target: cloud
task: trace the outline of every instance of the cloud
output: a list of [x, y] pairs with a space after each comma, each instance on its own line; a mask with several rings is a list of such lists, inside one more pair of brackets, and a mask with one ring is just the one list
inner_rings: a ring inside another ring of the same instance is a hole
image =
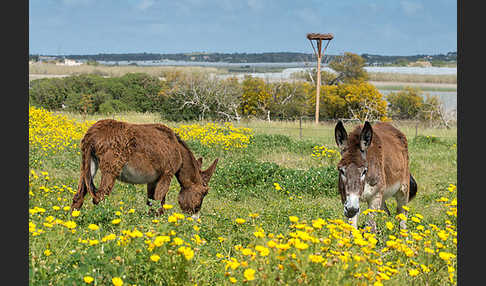
[[153, 0], [141, 0], [138, 6], [137, 7], [141, 10], [145, 10], [149, 8], [155, 4], [155, 1]]
[[400, 4], [405, 14], [409, 16], [413, 16], [417, 14], [417, 12], [419, 12], [423, 10], [423, 6], [422, 3], [420, 3], [409, 1], [401, 1]]

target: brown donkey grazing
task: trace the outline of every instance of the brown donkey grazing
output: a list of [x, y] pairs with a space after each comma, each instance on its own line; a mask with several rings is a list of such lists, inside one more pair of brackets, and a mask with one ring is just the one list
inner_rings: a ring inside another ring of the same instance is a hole
[[[161, 201], [163, 206], [172, 179], [175, 175], [181, 187], [178, 198], [179, 205], [184, 212], [192, 215], [197, 219], [203, 200], [209, 189], [208, 184], [218, 161], [217, 158], [207, 170], [201, 171], [202, 158], [196, 160], [193, 154], [183, 140], [168, 127], [161, 124], [134, 124], [108, 119], [98, 121], [88, 129], [81, 142], [81, 151], [82, 155], [81, 172], [77, 192], [74, 196], [70, 211], [81, 209], [85, 195], [89, 192], [93, 199], [93, 203], [97, 204], [110, 194], [116, 180], [132, 184], [147, 184], [147, 205], [152, 205], [149, 199]], [[101, 181], [98, 191], [92, 181], [99, 167], [101, 171]], [[158, 214], [163, 214], [163, 208], [158, 209]]]
[[[368, 121], [358, 126], [348, 135], [341, 121], [335, 126], [335, 139], [340, 151], [342, 158], [338, 165], [339, 174], [338, 187], [344, 207], [344, 214], [350, 221], [353, 226], [357, 228], [357, 221], [360, 208], [359, 201], [367, 201], [369, 209], [381, 209], [390, 214], [384, 201], [393, 196], [397, 202], [397, 213], [407, 213], [403, 208], [417, 193], [417, 185], [409, 170], [408, 142], [405, 135], [389, 123], [381, 122], [377, 123], [372, 127]], [[376, 224], [373, 220], [371, 212], [368, 224], [372, 230], [376, 232]], [[400, 228], [406, 228], [405, 221], [400, 221]]]

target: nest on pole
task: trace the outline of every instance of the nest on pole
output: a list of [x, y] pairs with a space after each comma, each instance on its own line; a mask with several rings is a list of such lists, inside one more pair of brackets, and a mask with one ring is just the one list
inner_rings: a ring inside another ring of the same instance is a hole
[[312, 33], [308, 33], [307, 36], [308, 39], [311, 40], [332, 40], [334, 36], [332, 35], [334, 34], [326, 33], [328, 34]]

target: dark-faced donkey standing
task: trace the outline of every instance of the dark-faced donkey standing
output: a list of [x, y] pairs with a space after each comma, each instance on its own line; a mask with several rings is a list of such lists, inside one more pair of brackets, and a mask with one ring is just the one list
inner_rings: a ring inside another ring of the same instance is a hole
[[[389, 123], [381, 122], [371, 125], [368, 121], [358, 126], [348, 135], [341, 121], [335, 126], [335, 140], [340, 150], [342, 158], [338, 164], [339, 176], [338, 187], [344, 207], [344, 214], [350, 221], [353, 226], [357, 227], [358, 214], [360, 213], [360, 201], [367, 202], [369, 209], [383, 210], [390, 214], [384, 201], [392, 197], [396, 198], [398, 214], [407, 212], [403, 207], [417, 194], [417, 185], [409, 170], [408, 142], [405, 135]], [[368, 223], [372, 230], [376, 232], [376, 225], [371, 214]], [[399, 228], [406, 228], [406, 222], [402, 220]]]

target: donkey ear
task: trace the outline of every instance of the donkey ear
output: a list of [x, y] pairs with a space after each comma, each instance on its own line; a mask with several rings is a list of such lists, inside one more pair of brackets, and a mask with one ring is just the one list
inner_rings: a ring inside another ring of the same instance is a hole
[[362, 130], [360, 134], [360, 150], [365, 152], [370, 145], [372, 140], [373, 132], [371, 125], [368, 121], [366, 121]]
[[200, 169], [202, 166], [203, 158], [201, 157], [197, 159], [197, 161], [199, 165]]
[[347, 133], [343, 125], [342, 121], [338, 121], [337, 125], [335, 127], [335, 140], [338, 147], [340, 148], [341, 152], [342, 152], [347, 145], [347, 137], [348, 139]]
[[218, 162], [219, 158], [215, 159], [215, 160], [209, 168], [204, 171], [201, 172], [201, 174], [203, 181], [206, 186], [208, 185], [209, 181], [215, 170], [217, 162]]

